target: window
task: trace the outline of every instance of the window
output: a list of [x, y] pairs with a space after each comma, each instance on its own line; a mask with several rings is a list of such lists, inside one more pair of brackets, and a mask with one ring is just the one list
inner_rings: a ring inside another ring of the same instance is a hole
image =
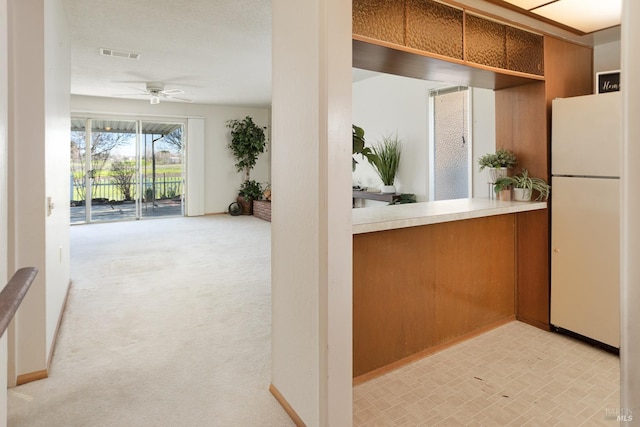
[[184, 124], [174, 123], [111, 119], [72, 118], [70, 149], [71, 162], [70, 179], [71, 223], [132, 219], [138, 219], [148, 216], [174, 216], [183, 215], [184, 187], [183, 148]]
[[470, 197], [471, 179], [470, 173], [471, 167], [471, 143], [469, 110], [470, 100], [470, 92], [467, 87], [454, 87], [430, 91], [430, 123], [430, 200], [440, 200], [464, 198]]

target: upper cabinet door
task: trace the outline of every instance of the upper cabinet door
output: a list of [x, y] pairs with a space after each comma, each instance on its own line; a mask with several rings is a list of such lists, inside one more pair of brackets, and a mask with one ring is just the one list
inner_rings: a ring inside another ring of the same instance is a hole
[[605, 94], [592, 95], [569, 98], [555, 99], [552, 104], [552, 125], [551, 166], [553, 175], [604, 176], [611, 176], [616, 177], [620, 175], [621, 105], [621, 99], [619, 91]]

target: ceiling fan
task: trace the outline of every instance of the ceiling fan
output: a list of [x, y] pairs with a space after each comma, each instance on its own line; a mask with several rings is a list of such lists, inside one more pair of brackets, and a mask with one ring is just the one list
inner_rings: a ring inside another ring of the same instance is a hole
[[141, 93], [125, 94], [115, 95], [118, 96], [148, 96], [151, 104], [159, 104], [162, 98], [184, 102], [192, 102], [192, 100], [190, 99], [173, 96], [184, 93], [183, 89], [164, 89], [164, 83], [160, 82], [147, 82], [145, 90], [135, 88]]

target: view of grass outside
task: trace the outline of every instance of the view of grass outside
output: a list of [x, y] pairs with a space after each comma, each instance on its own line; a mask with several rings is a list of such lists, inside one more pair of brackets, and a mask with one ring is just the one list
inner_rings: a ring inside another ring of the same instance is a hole
[[[135, 175], [135, 162], [131, 162], [134, 173], [129, 173], [125, 170], [115, 172], [111, 169], [95, 174], [92, 186], [92, 199], [104, 199], [118, 201], [133, 200], [137, 195], [138, 181]], [[173, 198], [182, 195], [182, 168], [169, 165], [156, 165], [156, 184], [155, 199]], [[83, 181], [84, 173], [80, 172], [74, 172], [72, 177], [73, 181], [73, 191], [72, 202], [84, 202], [86, 198], [86, 190]], [[151, 175], [147, 180], [143, 179], [143, 183], [146, 189], [146, 193], [151, 199], [152, 195], [148, 192], [152, 189]], [[126, 183], [120, 184], [118, 180], [129, 179]], [[147, 169], [151, 170], [150, 165]], [[129, 196], [127, 197], [127, 189]]]

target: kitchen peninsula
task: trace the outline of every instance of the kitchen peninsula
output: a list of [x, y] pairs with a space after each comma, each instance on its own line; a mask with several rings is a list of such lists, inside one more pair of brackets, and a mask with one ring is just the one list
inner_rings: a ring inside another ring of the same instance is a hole
[[475, 198], [353, 209], [353, 377], [359, 382], [513, 319], [516, 313], [518, 217], [528, 212], [547, 209], [547, 202], [511, 202]]

